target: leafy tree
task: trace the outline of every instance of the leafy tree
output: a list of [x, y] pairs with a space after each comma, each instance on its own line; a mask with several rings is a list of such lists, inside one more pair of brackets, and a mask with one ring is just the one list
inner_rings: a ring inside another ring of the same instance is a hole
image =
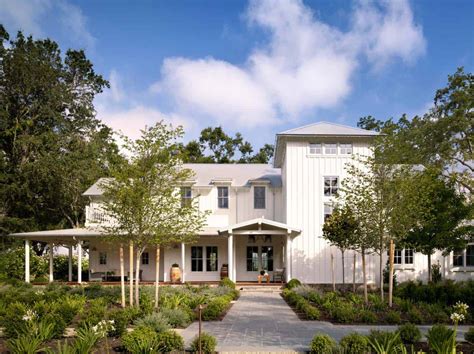
[[[181, 127], [174, 129], [159, 122], [155, 126], [142, 130], [141, 138], [133, 141], [124, 136], [124, 148], [130, 158], [122, 161], [124, 162], [111, 170], [111, 179], [102, 184], [104, 192], [104, 202], [103, 207], [113, 222], [105, 226], [106, 233], [114, 240], [124, 243], [132, 242], [136, 250], [136, 266], [135, 303], [139, 305], [139, 270], [141, 256], [146, 248], [156, 248], [155, 306], [158, 306], [160, 246], [161, 247], [181, 242], [193, 242], [204, 225], [207, 213], [200, 211], [196, 203], [181, 203], [181, 196], [179, 188], [192, 178], [192, 171], [183, 167], [179, 156], [175, 153], [177, 146], [176, 140], [182, 137], [183, 131]], [[123, 256], [121, 251], [121, 264], [123, 264]]]
[[354, 216], [352, 211], [348, 205], [342, 206], [344, 207], [335, 208], [333, 212], [325, 221], [323, 228], [323, 237], [330, 242], [330, 244], [339, 248], [342, 255], [342, 268], [343, 284], [345, 284], [345, 263], [344, 254], [346, 250], [351, 249], [356, 242], [358, 227], [357, 219]]
[[418, 199], [423, 201], [425, 205], [417, 223], [409, 230], [403, 240], [406, 245], [427, 256], [428, 262], [428, 280], [432, 281], [431, 266], [431, 255], [437, 250], [448, 252], [465, 247], [468, 240], [474, 236], [474, 227], [466, 221], [472, 219], [472, 206], [466, 203], [465, 197], [457, 192], [454, 185], [454, 181], [446, 181], [442, 179], [437, 171], [427, 170], [416, 174], [418, 181], [413, 187], [413, 195], [421, 195]]
[[[108, 82], [95, 72], [92, 64], [86, 57], [83, 51], [69, 50], [62, 55], [57, 43], [49, 39], [35, 40], [31, 37], [26, 37], [20, 32], [11, 40], [4, 27], [0, 25], [0, 181], [2, 187], [0, 191], [1, 228], [3, 233], [63, 227], [78, 227], [84, 220], [84, 208], [86, 201], [80, 194], [100, 177], [106, 175], [117, 154], [117, 148], [112, 138], [112, 131], [96, 119], [93, 103], [94, 97], [108, 86]], [[42, 248], [35, 247], [40, 253]]]

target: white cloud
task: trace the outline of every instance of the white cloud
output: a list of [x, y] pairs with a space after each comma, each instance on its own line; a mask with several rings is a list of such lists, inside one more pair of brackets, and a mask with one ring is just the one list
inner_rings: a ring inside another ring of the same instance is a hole
[[264, 29], [268, 35], [267, 42], [254, 48], [244, 65], [237, 65], [213, 58], [192, 59], [180, 58], [167, 58], [163, 63], [161, 80], [151, 86], [150, 91], [174, 100], [176, 111], [198, 113], [209, 117], [219, 124], [231, 124], [237, 127], [255, 127], [297, 119], [303, 114], [321, 108], [329, 108], [337, 105], [350, 93], [352, 76], [365, 58], [376, 68], [381, 68], [395, 58], [399, 58], [406, 62], [411, 62], [424, 53], [425, 44], [421, 27], [415, 23], [409, 3], [405, 0], [385, 1], [378, 5], [368, 1], [358, 2], [354, 8], [350, 30], [344, 32], [317, 19], [313, 12], [299, 0], [261, 1], [250, 1], [246, 17], [250, 24]]
[[[53, 1], [49, 0], [0, 0], [0, 22], [4, 24], [7, 30], [11, 33], [21, 30], [27, 35], [33, 35], [36, 37], [45, 37], [49, 34], [45, 32], [44, 24], [47, 21], [60, 28], [60, 32], [67, 33], [68, 38], [73, 40], [75, 44], [87, 48], [92, 48], [96, 40], [88, 30], [86, 24], [87, 20], [79, 7], [72, 4], [65, 0], [57, 0]], [[47, 14], [51, 16], [46, 18]]]

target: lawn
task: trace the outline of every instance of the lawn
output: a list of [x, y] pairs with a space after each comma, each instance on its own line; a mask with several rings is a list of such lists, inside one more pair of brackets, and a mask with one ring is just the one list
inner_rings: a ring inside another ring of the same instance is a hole
[[[165, 286], [160, 287], [159, 310], [154, 309], [154, 287], [141, 287], [140, 292], [140, 307], [121, 308], [120, 303], [120, 286], [102, 286], [98, 284], [72, 287], [63, 285], [52, 284], [44, 287], [32, 286], [28, 284], [4, 285], [0, 286], [0, 325], [3, 329], [4, 335], [0, 342], [0, 351], [10, 350], [15, 353], [33, 353], [37, 350], [55, 349], [53, 352], [68, 353], [77, 353], [104, 352], [116, 350], [126, 352], [154, 353], [163, 351], [180, 350], [184, 348], [183, 339], [174, 329], [184, 328], [197, 319], [197, 314], [195, 310], [201, 303], [206, 305], [202, 314], [203, 320], [217, 320], [223, 317], [231, 305], [231, 301], [240, 295], [231, 282], [222, 282], [218, 287], [184, 285], [175, 287]], [[71, 332], [72, 327], [73, 338], [62, 339], [67, 331]]]

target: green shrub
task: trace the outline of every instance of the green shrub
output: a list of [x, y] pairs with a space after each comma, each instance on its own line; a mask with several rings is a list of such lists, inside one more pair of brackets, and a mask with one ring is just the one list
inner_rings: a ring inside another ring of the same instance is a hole
[[301, 282], [297, 279], [292, 279], [286, 284], [286, 288], [288, 289], [292, 289], [296, 287], [301, 285]]
[[205, 321], [209, 321], [218, 319], [221, 315], [227, 308], [228, 307], [230, 302], [229, 298], [225, 297], [219, 297], [210, 301], [210, 302], [207, 307], [203, 310], [202, 315], [202, 319]]
[[17, 302], [13, 302], [7, 307], [4, 315], [3, 316], [2, 323], [4, 327], [4, 332], [7, 338], [13, 338], [18, 337], [20, 333], [27, 333], [26, 325], [27, 327], [27, 322], [23, 320], [23, 316], [26, 314], [27, 310], [26, 306], [24, 304]]
[[67, 325], [63, 318], [58, 314], [54, 313], [49, 313], [44, 316], [41, 320], [47, 323], [49, 323], [53, 325], [53, 330], [52, 337], [55, 338], [60, 338], [63, 336], [65, 329]]
[[166, 331], [171, 328], [170, 327], [167, 318], [162, 315], [163, 314], [159, 312], [155, 312], [138, 319], [134, 322], [134, 325], [139, 328], [144, 327], [145, 327], [153, 329], [153, 331], [158, 332], [162, 332]]
[[372, 324], [377, 322], [377, 317], [372, 311], [368, 310], [362, 310], [359, 314], [359, 318], [361, 322], [365, 323]]
[[139, 327], [134, 330], [125, 334], [121, 337], [122, 343], [126, 350], [132, 353], [147, 354], [157, 353], [159, 350], [158, 332], [157, 334], [152, 328], [148, 327]]
[[375, 351], [375, 352], [379, 354], [394, 353], [398, 353], [400, 348], [404, 347], [402, 342], [400, 339], [399, 333], [395, 332], [380, 331], [376, 330], [372, 330], [368, 337], [368, 341], [370, 345]]
[[422, 336], [421, 332], [417, 326], [413, 324], [409, 323], [408, 323], [398, 327], [398, 332], [403, 343], [408, 344], [414, 344], [420, 341]]
[[451, 329], [444, 325], [433, 325], [431, 329], [428, 332], [427, 337], [428, 343], [430, 348], [437, 353], [451, 353], [453, 348], [456, 344], [455, 339], [455, 331]]
[[474, 327], [470, 327], [468, 331], [464, 334], [464, 339], [468, 342], [472, 344], [474, 344]]
[[[96, 343], [102, 336], [92, 326], [88, 326], [79, 329], [76, 331], [77, 337], [73, 344], [74, 354], [84, 354], [93, 352], [92, 348], [94, 347]], [[62, 351], [58, 351], [58, 353], [62, 353]]]
[[177, 308], [179, 309], [167, 309], [165, 308], [160, 311], [162, 315], [166, 318], [170, 326], [174, 328], [178, 328], [178, 327], [182, 328], [186, 327], [191, 323], [191, 319], [188, 313], [183, 309]]
[[349, 323], [354, 322], [356, 315], [355, 317], [355, 312], [353, 308], [350, 304], [346, 303], [341, 303], [336, 306], [334, 306], [334, 307], [331, 314], [333, 318], [336, 322], [343, 323]]
[[225, 277], [219, 282], [219, 286], [223, 287], [227, 287], [231, 289], [235, 289], [235, 283], [227, 277]]
[[421, 313], [416, 307], [412, 307], [408, 312], [407, 314], [408, 318], [411, 323], [419, 324], [423, 322], [423, 317]]
[[158, 345], [158, 352], [163, 353], [174, 351], [180, 351], [184, 350], [184, 341], [181, 335], [180, 335], [173, 330], [163, 332], [159, 333], [157, 337]]
[[357, 333], [354, 333], [347, 335], [340, 340], [340, 345], [345, 352], [353, 354], [365, 354], [369, 349], [369, 345], [367, 337], [364, 336]]
[[332, 352], [334, 347], [336, 347], [336, 343], [329, 335], [325, 334], [317, 333], [313, 338], [310, 343], [310, 349], [311, 353], [320, 354], [325, 354], [330, 353]]
[[319, 320], [320, 318], [320, 311], [315, 307], [308, 303], [304, 306], [303, 310], [304, 314], [305, 314], [307, 319], [312, 320]]
[[[215, 337], [211, 335], [204, 332], [202, 332], [201, 335], [201, 348], [202, 352], [207, 353], [214, 353], [217, 345], [217, 341]], [[198, 352], [199, 350], [199, 338], [197, 335], [193, 340], [191, 344], [191, 348], [192, 352]]]
[[374, 310], [377, 311], [381, 312], [386, 310], [387, 306], [387, 305], [383, 299], [377, 294], [369, 294], [368, 297], [371, 304]]
[[27, 335], [21, 335], [20, 337], [7, 340], [7, 346], [12, 353], [20, 353], [31, 354], [43, 351], [42, 345], [43, 341], [39, 338], [33, 337], [33, 338]]
[[127, 326], [131, 323], [131, 319], [129, 315], [129, 312], [125, 311], [125, 309], [116, 309], [109, 312], [108, 317], [109, 320], [114, 321], [114, 329], [109, 332], [108, 335], [111, 336], [121, 336], [126, 330]]
[[402, 320], [401, 318], [401, 314], [397, 311], [391, 310], [386, 314], [386, 321], [390, 324], [400, 324]]

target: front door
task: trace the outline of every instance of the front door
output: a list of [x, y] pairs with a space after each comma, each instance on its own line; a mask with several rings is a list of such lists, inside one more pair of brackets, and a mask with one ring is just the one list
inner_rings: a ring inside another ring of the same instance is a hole
[[273, 271], [273, 246], [259, 246], [247, 246], [247, 272], [258, 272], [262, 271], [271, 272]]

